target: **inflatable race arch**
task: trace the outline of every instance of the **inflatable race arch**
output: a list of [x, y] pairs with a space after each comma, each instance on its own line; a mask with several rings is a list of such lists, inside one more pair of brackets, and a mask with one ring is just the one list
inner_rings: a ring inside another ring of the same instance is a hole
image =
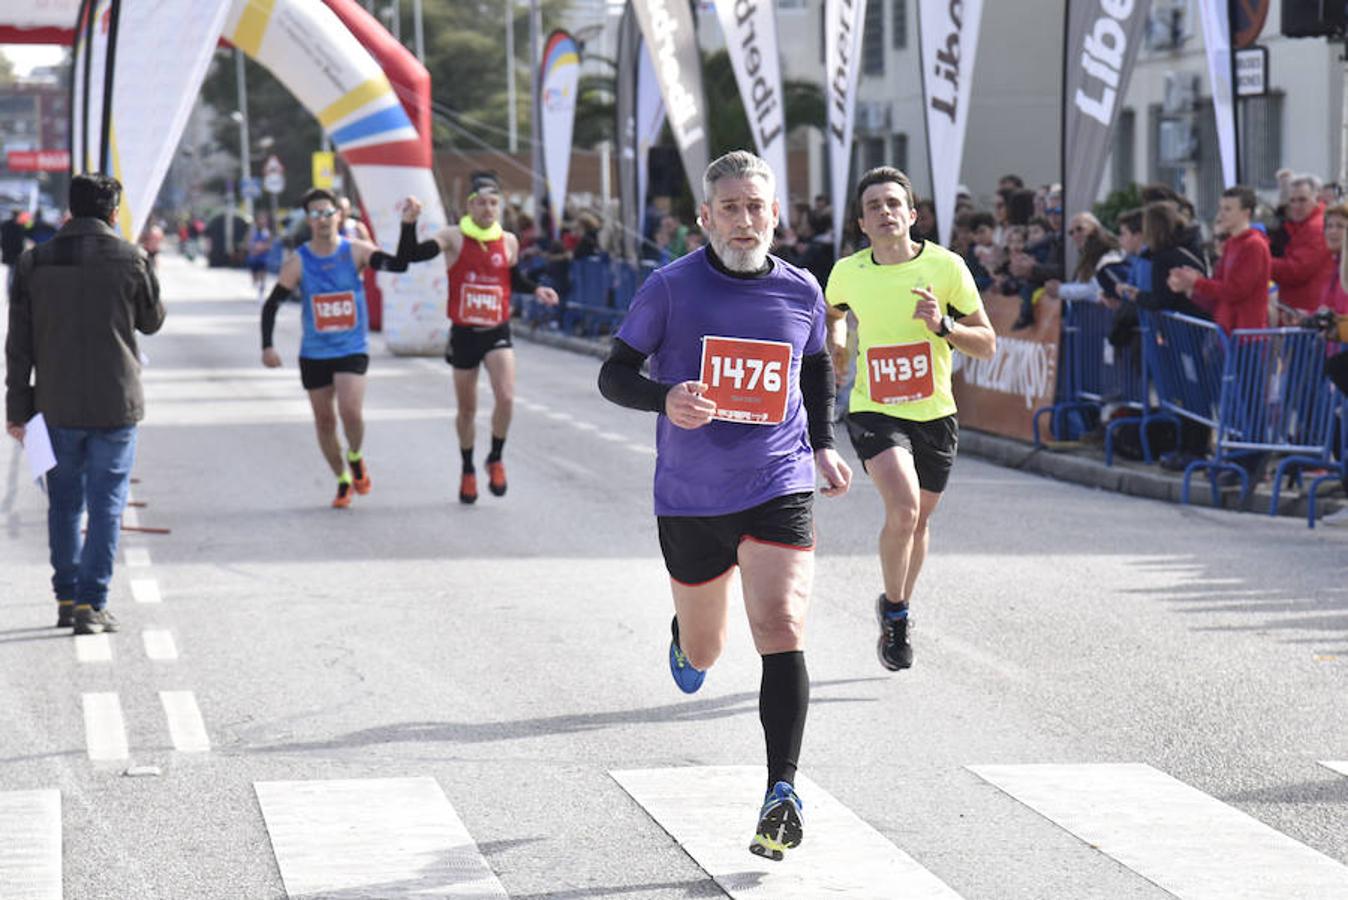
[[[413, 193], [425, 203], [420, 225], [423, 233], [442, 228], [446, 219], [431, 169], [429, 76], [417, 60], [354, 0], [71, 0], [52, 0], [53, 12], [0, 13], [0, 39], [45, 42], [68, 33], [74, 49], [71, 100], [71, 158], [73, 171], [105, 171], [125, 185], [120, 230], [133, 240], [147, 220], [219, 41], [226, 40], [270, 71], [320, 123], [351, 170], [375, 239], [391, 252], [399, 236], [399, 199]], [[377, 282], [383, 297], [383, 333], [391, 351], [405, 354], [439, 353], [449, 332], [444, 312], [447, 273], [435, 263], [414, 266], [403, 274], [379, 273]], [[66, 32], [50, 17], [71, 13], [61, 5], [75, 7]]]

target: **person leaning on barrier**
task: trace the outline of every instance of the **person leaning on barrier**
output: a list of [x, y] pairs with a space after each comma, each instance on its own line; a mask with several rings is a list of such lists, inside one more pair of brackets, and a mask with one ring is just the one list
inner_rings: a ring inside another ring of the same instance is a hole
[[1210, 314], [1194, 303], [1185, 293], [1170, 289], [1169, 273], [1177, 267], [1191, 267], [1206, 277], [1209, 269], [1197, 240], [1197, 230], [1184, 221], [1177, 206], [1171, 201], [1157, 201], [1148, 204], [1140, 211], [1141, 237], [1149, 271], [1138, 285], [1124, 288], [1122, 293], [1141, 309], [1153, 311], [1172, 311], [1210, 320]]
[[[158, 282], [145, 252], [115, 231], [122, 189], [117, 179], [98, 174], [74, 176], [68, 193], [72, 217], [49, 242], [26, 251], [18, 262], [6, 347], [6, 422], [9, 435], [22, 443], [34, 413], [43, 414], [57, 462], [48, 475], [48, 536], [59, 627], [74, 627], [76, 635], [117, 631], [117, 620], [105, 609], [135, 452], [137, 424], [144, 412], [136, 334], [158, 332], [165, 318]], [[81, 517], [87, 510], [87, 535], [81, 538]]]
[[1272, 278], [1278, 284], [1280, 301], [1287, 306], [1308, 312], [1316, 309], [1335, 271], [1332, 255], [1324, 237], [1324, 205], [1317, 200], [1320, 179], [1302, 174], [1289, 181], [1285, 217], [1282, 228], [1287, 238], [1281, 255], [1271, 260]]
[[1236, 329], [1255, 329], [1267, 327], [1267, 286], [1270, 279], [1272, 258], [1264, 235], [1250, 226], [1256, 205], [1256, 197], [1253, 189], [1243, 186], [1225, 189], [1220, 200], [1214, 229], [1230, 234], [1221, 257], [1211, 278], [1204, 277], [1199, 269], [1188, 264], [1172, 268], [1167, 278], [1168, 289], [1189, 297], [1200, 308], [1210, 313], [1214, 321], [1228, 333]]
[[1072, 281], [1051, 280], [1044, 285], [1046, 295], [1067, 300], [1094, 300], [1100, 297], [1102, 280], [1112, 284], [1126, 275], [1126, 262], [1117, 240], [1091, 212], [1081, 212], [1073, 218], [1068, 228], [1068, 234], [1079, 254]]

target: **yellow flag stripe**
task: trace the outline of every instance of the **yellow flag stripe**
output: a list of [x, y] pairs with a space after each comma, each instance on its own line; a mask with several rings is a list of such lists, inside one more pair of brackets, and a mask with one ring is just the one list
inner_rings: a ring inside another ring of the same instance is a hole
[[333, 124], [373, 101], [392, 94], [392, 88], [386, 77], [382, 74], [364, 82], [319, 112], [318, 119], [325, 128], [330, 128]]
[[[134, 242], [138, 236], [133, 233], [133, 213], [127, 200], [125, 190], [123, 190], [118, 212], [118, 227], [125, 239]], [[115, 128], [115, 124], [110, 124], [109, 131], [109, 142], [112, 176], [125, 185], [122, 175]]]
[[256, 58], [273, 12], [276, 0], [248, 0], [240, 18], [232, 40], [235, 46], [251, 57]]

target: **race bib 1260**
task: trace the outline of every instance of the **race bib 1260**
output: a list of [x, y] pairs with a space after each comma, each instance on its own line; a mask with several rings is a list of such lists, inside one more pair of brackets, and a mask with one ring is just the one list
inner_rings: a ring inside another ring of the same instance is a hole
[[709, 386], [705, 396], [716, 404], [714, 418], [731, 422], [768, 425], [781, 424], [786, 414], [792, 348], [790, 344], [782, 342], [708, 336], [704, 337], [700, 380]]
[[919, 401], [932, 396], [934, 388], [931, 349], [929, 342], [920, 341], [916, 343], [869, 347], [866, 356], [866, 372], [870, 398], [874, 403], [897, 404]]
[[499, 285], [466, 283], [461, 286], [460, 295], [459, 320], [462, 324], [487, 326], [496, 325], [502, 321], [503, 291]]
[[357, 324], [356, 300], [352, 291], [312, 294], [312, 311], [315, 331], [319, 333], [331, 333], [353, 330]]

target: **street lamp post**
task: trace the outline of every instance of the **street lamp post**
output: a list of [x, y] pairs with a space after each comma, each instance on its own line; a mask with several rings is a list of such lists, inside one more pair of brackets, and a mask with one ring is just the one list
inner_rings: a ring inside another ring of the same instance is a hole
[[506, 73], [508, 100], [508, 151], [514, 155], [518, 150], [518, 135], [516, 81], [516, 60], [514, 42], [514, 24], [515, 0], [505, 0], [506, 17], [505, 28]]
[[424, 64], [425, 56], [423, 18], [423, 0], [413, 0], [414, 47], [417, 58]]

